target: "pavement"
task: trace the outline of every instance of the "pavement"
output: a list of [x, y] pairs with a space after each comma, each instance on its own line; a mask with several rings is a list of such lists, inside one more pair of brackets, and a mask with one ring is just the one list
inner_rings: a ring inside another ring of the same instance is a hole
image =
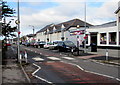
[[[97, 51], [98, 52], [91, 52], [88, 48], [87, 50], [86, 48], [87, 52], [86, 54], [82, 53], [81, 52], [80, 56], [75, 56], [80, 58], [83, 59], [89, 59], [89, 60], [101, 63], [113, 65], [120, 66], [120, 50], [118, 49], [108, 49], [108, 56], [106, 56], [106, 49], [102, 49], [98, 48]], [[83, 49], [84, 51], [84, 48]]]
[[12, 47], [8, 47], [8, 51], [6, 52], [6, 56], [3, 55], [3, 58], [5, 57], [7, 58], [3, 59], [3, 63], [2, 68], [2, 83], [3, 85], [6, 84], [4, 85], [11, 84], [17, 84], [15, 83], [22, 85], [26, 83], [28, 83], [28, 82], [22, 70], [21, 69], [20, 65], [17, 63], [15, 57], [16, 59], [16, 56], [11, 48]]

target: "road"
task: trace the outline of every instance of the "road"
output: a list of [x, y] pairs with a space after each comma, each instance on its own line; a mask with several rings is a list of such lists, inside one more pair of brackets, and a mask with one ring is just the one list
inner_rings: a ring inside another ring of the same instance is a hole
[[[104, 65], [90, 61], [91, 60], [84, 60], [78, 57], [72, 56], [73, 57], [66, 55], [71, 53], [69, 53], [59, 52], [54, 50], [50, 50], [46, 49], [38, 48], [29, 47], [21, 46], [21, 49], [24, 53], [24, 50], [27, 50], [28, 57], [28, 61], [31, 63], [33, 63], [33, 65], [37, 67], [35, 72], [33, 74], [36, 78], [48, 83], [114, 83], [119, 82], [116, 80], [119, 80], [118, 71], [119, 67], [110, 66], [106, 65]], [[11, 48], [14, 50], [17, 48], [15, 46]]]

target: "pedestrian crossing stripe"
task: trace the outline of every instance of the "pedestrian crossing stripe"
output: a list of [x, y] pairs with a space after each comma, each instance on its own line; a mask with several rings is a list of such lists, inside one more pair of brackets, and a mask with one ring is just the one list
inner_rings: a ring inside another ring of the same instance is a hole
[[52, 57], [47, 57], [48, 59], [55, 60], [62, 60], [60, 58]]
[[33, 60], [37, 61], [41, 61], [45, 60], [39, 57], [35, 57], [31, 59], [33, 59]]
[[68, 57], [63, 57], [64, 59], [73, 60], [74, 60], [74, 58]]

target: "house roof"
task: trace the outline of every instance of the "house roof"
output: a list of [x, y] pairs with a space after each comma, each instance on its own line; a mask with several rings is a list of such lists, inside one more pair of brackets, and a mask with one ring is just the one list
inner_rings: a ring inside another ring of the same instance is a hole
[[50, 24], [48, 25], [36, 32], [37, 33], [39, 33], [51, 28], [51, 25], [54, 25], [52, 24]]
[[[77, 19], [73, 19], [73, 20], [68, 21], [55, 25], [56, 27], [56, 31], [54, 32], [60, 32], [61, 30], [61, 28], [62, 24], [63, 24], [65, 28], [63, 30], [65, 31], [69, 29], [71, 27], [77, 27], [78, 24], [80, 27], [84, 27], [85, 25], [85, 21], [84, 23], [82, 20]], [[86, 23], [86, 25], [89, 26], [94, 26], [88, 23]]]
[[[84, 27], [85, 26], [85, 22], [81, 20], [77, 19], [72, 19], [74, 20], [71, 20], [65, 23], [66, 25], [67, 23], [67, 27], [63, 30], [67, 30], [71, 27], [77, 27], [78, 24], [80, 27]], [[92, 26], [94, 26], [88, 23], [86, 23], [86, 25], [87, 27]], [[69, 24], [69, 25], [68, 26], [68, 24]]]
[[98, 25], [90, 26], [90, 28], [99, 28], [110, 27], [117, 26], [117, 25], [116, 21], [111, 21], [113, 22], [109, 22], [104, 24]]
[[118, 7], [118, 8], [115, 12], [116, 15], [120, 10], [120, 7]]
[[[84, 27], [85, 26], [85, 22], [81, 20], [77, 19], [74, 19], [69, 21], [64, 22], [51, 26], [52, 24], [46, 26], [42, 29], [37, 32], [37, 33], [42, 32], [48, 29], [49, 29], [49, 32], [47, 33], [60, 32], [61, 30], [61, 28], [62, 24], [63, 24], [65, 28], [63, 30], [65, 31], [69, 29], [71, 27], [77, 27], [78, 24], [80, 27]], [[94, 26], [88, 23], [86, 23], [86, 26]], [[57, 28], [55, 29], [57, 30], [53, 31], [53, 27]]]

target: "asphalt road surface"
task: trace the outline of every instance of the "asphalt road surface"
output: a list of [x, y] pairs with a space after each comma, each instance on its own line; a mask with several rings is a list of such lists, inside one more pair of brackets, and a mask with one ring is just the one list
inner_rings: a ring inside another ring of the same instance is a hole
[[[70, 54], [71, 53], [57, 52], [59, 51], [45, 49], [39, 48], [29, 47], [21, 46], [21, 51], [23, 51], [23, 55], [25, 50], [26, 50], [28, 55], [28, 59], [29, 63], [33, 63], [34, 67], [35, 65], [36, 67], [34, 74], [33, 74], [36, 78], [41, 80], [47, 83], [53, 84], [58, 83], [67, 83], [65, 84], [74, 83], [78, 84], [81, 83], [102, 83], [102, 85], [108, 83], [112, 85], [114, 84], [112, 83], [117, 83], [117, 85], [119, 81], [118, 80], [120, 79], [118, 75], [119, 67], [110, 66], [108, 65], [104, 65], [90, 61], [91, 60], [83, 60], [78, 57], [73, 56], [71, 57], [66, 54]], [[14, 46], [11, 48], [15, 51], [16, 51], [16, 47]], [[39, 83], [41, 83], [40, 81]]]

